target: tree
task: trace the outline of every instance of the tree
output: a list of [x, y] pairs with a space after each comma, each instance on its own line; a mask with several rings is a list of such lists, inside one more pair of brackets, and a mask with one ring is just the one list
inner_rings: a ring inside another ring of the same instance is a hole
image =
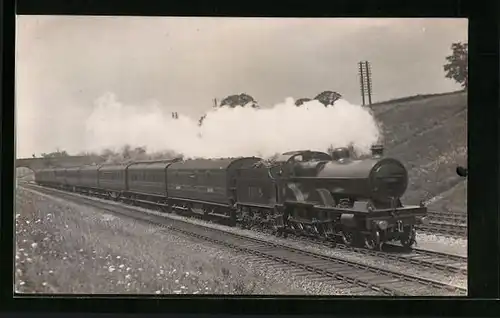
[[[251, 96], [242, 92], [241, 94], [237, 95], [238, 94], [231, 95], [225, 98], [221, 101], [220, 105], [217, 105], [217, 99], [214, 99], [214, 104], [213, 108], [227, 107], [234, 108], [237, 106], [249, 106], [253, 108], [260, 108], [255, 99]], [[207, 114], [205, 114], [199, 118], [198, 122], [198, 126], [202, 126]]]
[[42, 153], [41, 156], [43, 158], [54, 158], [63, 157], [67, 157], [70, 155], [65, 151], [60, 151], [58, 148], [55, 152], [47, 153]]
[[106, 158], [106, 159], [111, 157], [117, 155], [117, 154], [114, 150], [107, 148], [103, 150], [102, 150], [100, 155], [104, 158]]
[[302, 105], [306, 102], [308, 102], [312, 100], [313, 99], [307, 98], [301, 98], [295, 101], [295, 105], [298, 107]]
[[198, 122], [198, 126], [202, 126], [203, 122], [207, 115], [206, 114], [202, 116], [201, 116]]
[[468, 44], [466, 43], [458, 42], [451, 45], [452, 54], [446, 57], [448, 63], [443, 66], [444, 70], [446, 73], [445, 77], [455, 80], [457, 83], [461, 84], [462, 87], [467, 90], [468, 86]]
[[314, 99], [317, 100], [327, 107], [327, 106], [335, 104], [333, 103], [342, 97], [342, 95], [337, 92], [331, 91], [323, 91], [323, 92], [317, 95]]
[[250, 104], [250, 107], [255, 108], [259, 108], [258, 104], [257, 103], [253, 97], [247, 94], [243, 93], [242, 93], [238, 95], [231, 95], [222, 100], [219, 107], [228, 106], [232, 108], [233, 108], [239, 105], [240, 106], [245, 106], [249, 104]]

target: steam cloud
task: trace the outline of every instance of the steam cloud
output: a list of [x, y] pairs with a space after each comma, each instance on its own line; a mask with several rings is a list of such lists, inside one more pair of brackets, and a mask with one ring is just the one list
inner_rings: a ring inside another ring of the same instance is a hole
[[371, 113], [365, 108], [351, 104], [344, 100], [338, 100], [333, 107], [327, 107], [315, 100], [305, 103], [300, 107], [296, 107], [292, 98], [287, 98], [284, 103], [278, 104], [270, 108], [255, 109], [250, 107], [223, 108], [213, 109], [208, 112], [202, 126], [198, 126], [198, 119], [190, 118], [179, 113], [178, 119], [172, 119], [170, 111], [166, 111], [157, 104], [152, 103], [145, 106], [137, 107], [120, 103], [114, 94], [108, 93], [97, 100], [93, 111], [86, 121], [86, 135], [87, 151], [99, 151], [106, 148], [116, 149], [127, 144], [133, 147], [145, 146], [148, 151], [163, 151], [167, 150], [182, 154], [186, 157], [225, 157], [254, 156], [267, 157], [288, 151], [305, 149], [325, 151], [330, 147], [336, 147], [352, 145], [357, 154], [369, 153], [371, 145], [379, 141], [380, 134], [378, 125]]

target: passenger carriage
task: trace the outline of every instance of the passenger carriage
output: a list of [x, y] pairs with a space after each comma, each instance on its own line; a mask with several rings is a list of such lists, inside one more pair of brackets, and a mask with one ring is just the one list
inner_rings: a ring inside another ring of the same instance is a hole
[[139, 203], [147, 201], [161, 204], [165, 207], [166, 211], [170, 211], [170, 210], [167, 204], [167, 168], [178, 159], [173, 160], [167, 160], [147, 161], [135, 162], [128, 165], [127, 170], [127, 187], [128, 191], [127, 196], [131, 198], [135, 203]]
[[75, 192], [76, 188], [80, 185], [80, 173], [81, 167], [73, 167], [69, 168], [66, 168], [65, 173], [66, 185]]
[[127, 179], [126, 175], [128, 164], [126, 164], [108, 164], [102, 165], [97, 169], [98, 175], [98, 186], [101, 190], [106, 192], [108, 196], [115, 200], [119, 199], [126, 190], [127, 192]]
[[44, 168], [35, 171], [35, 182], [42, 185], [48, 185], [52, 186], [56, 184], [56, 177], [55, 172], [53, 168]]
[[235, 221], [234, 207], [237, 199], [236, 194], [236, 174], [239, 168], [260, 161], [260, 158], [253, 157], [243, 158], [205, 159], [195, 159], [176, 162], [171, 164], [167, 169], [167, 189], [169, 200], [179, 208], [188, 212], [203, 215], [206, 217], [210, 215], [219, 217], [228, 221], [233, 225]]
[[92, 190], [96, 190], [99, 188], [98, 171], [100, 167], [99, 165], [91, 165], [89, 166], [83, 166], [79, 171], [80, 177], [79, 181], [79, 185], [85, 188]]

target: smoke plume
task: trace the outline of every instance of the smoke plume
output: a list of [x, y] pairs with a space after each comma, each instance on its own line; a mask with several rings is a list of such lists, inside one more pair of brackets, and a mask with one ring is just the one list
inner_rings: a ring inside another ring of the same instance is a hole
[[267, 157], [287, 151], [308, 149], [312, 150], [327, 151], [330, 147], [352, 146], [358, 155], [368, 153], [371, 145], [379, 141], [380, 134], [377, 122], [368, 109], [350, 103], [344, 100], [338, 100], [332, 107], [327, 107], [315, 100], [306, 102], [298, 108], [292, 98], [287, 98], [284, 102], [268, 108], [236, 107], [223, 107], [209, 110], [200, 127], [198, 118], [190, 118], [179, 113], [177, 118], [172, 118], [171, 112], [154, 103], [140, 107], [129, 105], [125, 105], [118, 101], [115, 95], [108, 93], [97, 100], [93, 111], [86, 121], [86, 137], [87, 151], [101, 151], [105, 149], [116, 149], [125, 145], [133, 147], [144, 147], [153, 152], [171, 151], [188, 157], [225, 157], [254, 156]]

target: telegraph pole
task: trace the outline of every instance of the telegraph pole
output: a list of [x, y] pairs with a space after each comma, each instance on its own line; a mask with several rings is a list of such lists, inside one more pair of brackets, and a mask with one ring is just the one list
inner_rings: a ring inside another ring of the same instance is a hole
[[359, 71], [360, 85], [362, 100], [362, 105], [364, 106], [366, 105], [365, 102], [364, 79], [364, 69], [363, 62], [360, 62], [358, 63], [359, 67]]
[[369, 62], [367, 61], [360, 61], [358, 64], [359, 69], [360, 83], [361, 92], [363, 104], [364, 107], [366, 104], [365, 97], [369, 98], [368, 99], [368, 105], [370, 105], [371, 107], [372, 101], [372, 77], [371, 66]]

